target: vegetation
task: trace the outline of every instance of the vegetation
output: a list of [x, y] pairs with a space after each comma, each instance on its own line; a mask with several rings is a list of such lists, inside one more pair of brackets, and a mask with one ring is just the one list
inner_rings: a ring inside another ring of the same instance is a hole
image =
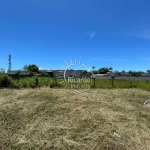
[[[112, 149], [116, 150], [139, 149], [143, 149], [147, 150], [150, 149], [149, 137], [150, 133], [150, 125], [149, 108], [144, 107], [144, 102], [150, 98], [150, 86], [149, 81], [141, 81], [119, 80], [114, 79], [113, 83], [111, 79], [107, 80], [97, 79], [92, 79], [90, 83], [89, 82], [91, 88], [86, 90], [88, 91], [87, 95], [75, 94], [71, 93], [69, 88], [65, 89], [66, 84], [62, 79], [50, 78], [47, 73], [39, 75], [37, 69], [30, 69], [27, 71], [34, 74], [30, 77], [21, 77], [19, 69], [15, 74], [18, 78], [12, 78], [6, 74], [2, 68], [0, 71], [0, 89], [0, 101], [0, 112], [1, 116], [0, 129], [0, 149], [4, 150], [29, 149], [49, 150], [50, 149], [93, 149]], [[83, 75], [89, 73], [84, 71]], [[54, 88], [55, 86], [64, 88]], [[36, 68], [34, 65], [30, 68]], [[82, 81], [80, 85], [84, 84]]]
[[[15, 76], [17, 77], [12, 79], [11, 77], [4, 73], [0, 73], [0, 88], [5, 88], [3, 87], [10, 88], [32, 88], [48, 86], [53, 87], [60, 87], [64, 88], [66, 85], [66, 84], [63, 79], [50, 78], [50, 77], [46, 75], [42, 76], [35, 75], [30, 77], [25, 77]], [[91, 82], [87, 84], [92, 88], [92, 87], [99, 88], [103, 88], [107, 89], [116, 88], [139, 88], [145, 90], [150, 91], [150, 83], [148, 80], [144, 81], [138, 81], [124, 80], [114, 79], [113, 84], [112, 86], [112, 82], [111, 78], [109, 79], [96, 79], [95, 82], [95, 86], [94, 83], [94, 79], [91, 79]], [[86, 84], [83, 82], [81, 82], [77, 84], [79, 84], [80, 86]], [[70, 87], [69, 85], [68, 88]]]
[[[94, 65], [92, 68], [92, 73], [95, 74], [107, 74], [108, 72], [112, 72], [112, 71], [115, 73], [119, 73], [119, 71], [115, 70], [114, 69], [114, 72], [112, 67], [103, 67], [97, 70], [93, 70], [95, 69]], [[142, 71], [135, 71], [129, 70], [127, 73], [131, 74], [133, 76], [141, 76], [145, 74], [146, 76], [146, 73]], [[127, 71], [123, 70], [120, 72], [124, 73]], [[85, 75], [87, 72], [88, 71], [84, 71], [83, 74]]]
[[20, 76], [21, 72], [21, 70], [17, 70], [15, 73], [16, 76]]
[[2, 72], [0, 72], [0, 88], [7, 87], [11, 87], [12, 83], [12, 81], [11, 77], [10, 77], [4, 73]]
[[128, 149], [137, 150], [143, 149], [147, 150], [150, 149], [150, 120], [149, 109], [143, 106], [144, 102], [150, 97], [150, 93], [148, 92], [137, 89], [99, 89], [90, 89], [85, 97], [83, 95], [70, 93], [70, 91], [66, 89], [59, 89], [40, 88], [36, 89], [24, 89], [20, 90], [0, 89], [0, 112], [1, 116], [0, 129], [0, 150], [16, 150], [37, 149], [41, 150], [58, 149], [77, 149], [81, 150], [86, 149], [94, 149], [130, 150]]
[[142, 71], [136, 71], [138, 72], [134, 71], [131, 70], [127, 72], [129, 73], [133, 76], [143, 76], [141, 75], [145, 73]]
[[39, 72], [39, 67], [37, 65], [33, 64], [29, 65], [25, 65], [23, 68], [27, 73], [28, 74], [32, 76], [37, 75]]
[[99, 74], [104, 74], [108, 73], [108, 72], [113, 70], [113, 68], [112, 67], [108, 68], [109, 67], [102, 67], [104, 68], [100, 68], [97, 72]]

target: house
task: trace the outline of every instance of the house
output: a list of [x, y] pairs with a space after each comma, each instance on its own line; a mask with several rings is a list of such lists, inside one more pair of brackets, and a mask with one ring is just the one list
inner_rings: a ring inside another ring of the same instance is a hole
[[[66, 78], [70, 77], [81, 78], [82, 76], [83, 70], [41, 70], [41, 68], [39, 71], [39, 75], [43, 73], [46, 73], [51, 77], [57, 76], [55, 77], [59, 78]], [[12, 70], [7, 73], [9, 76], [16, 76], [16, 74], [17, 70]], [[27, 76], [28, 74], [26, 70], [20, 70], [21, 72], [20, 71], [20, 76]]]
[[[53, 71], [51, 70], [39, 70], [39, 74], [42, 73], [46, 73], [51, 77], [53, 77]], [[16, 74], [17, 70], [11, 70], [6, 73], [10, 76], [16, 76]], [[20, 76], [27, 76], [28, 74], [29, 73], [25, 70], [20, 70]]]
[[59, 78], [69, 78], [67, 77], [81, 78], [82, 76], [83, 70], [53, 70], [54, 77], [55, 76], [57, 76]]

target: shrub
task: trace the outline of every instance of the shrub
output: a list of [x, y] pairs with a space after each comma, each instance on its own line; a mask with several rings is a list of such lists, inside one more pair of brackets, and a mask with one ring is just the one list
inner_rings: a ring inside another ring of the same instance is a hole
[[25, 82], [23, 82], [22, 85], [24, 88], [28, 87], [28, 84]]
[[3, 87], [11, 87], [13, 83], [12, 78], [8, 76], [8, 75], [4, 73], [0, 73], [0, 88]]

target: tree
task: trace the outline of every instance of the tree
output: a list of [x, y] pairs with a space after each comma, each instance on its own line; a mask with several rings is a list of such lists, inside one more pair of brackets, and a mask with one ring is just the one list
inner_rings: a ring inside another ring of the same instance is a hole
[[107, 74], [105, 73], [109, 72], [109, 68], [107, 67], [102, 67], [104, 68], [100, 68], [98, 71], [99, 74]]
[[6, 74], [5, 75], [5, 71], [2, 67], [0, 70], [0, 88], [3, 87], [10, 87], [12, 84], [12, 78]]
[[0, 73], [5, 73], [5, 70], [2, 68], [0, 68]]
[[94, 74], [97, 74], [97, 71], [95, 70], [91, 72]]
[[97, 74], [97, 71], [93, 69], [97, 68], [94, 66], [92, 66], [92, 72], [93, 74]]
[[38, 73], [39, 71], [39, 69], [36, 65], [32, 64], [33, 65], [29, 65], [27, 69], [29, 72], [34, 72]]
[[82, 75], [88, 74], [87, 73], [86, 69], [85, 71], [82, 72]]
[[109, 67], [109, 71], [112, 71], [114, 69], [111, 67]]
[[39, 68], [34, 64], [30, 65], [26, 65], [22, 68], [25, 70], [30, 73], [32, 72], [35, 73], [39, 73]]
[[142, 71], [136, 71], [138, 72], [134, 71], [131, 70], [127, 72], [133, 76], [143, 76], [141, 75], [145, 73]]
[[23, 68], [27, 74], [32, 75], [32, 76], [38, 74], [39, 72], [39, 67], [37, 65], [33, 64], [29, 65], [25, 65]]
[[137, 71], [139, 72], [136, 72], [137, 77], [138, 76], [142, 76], [145, 72], [141, 71]]
[[94, 71], [95, 67], [96, 66], [92, 66], [92, 71]]
[[25, 70], [29, 69], [28, 68], [28, 65], [26, 65], [22, 68]]
[[133, 76], [136, 76], [136, 72], [131, 70], [130, 70], [127, 72]]

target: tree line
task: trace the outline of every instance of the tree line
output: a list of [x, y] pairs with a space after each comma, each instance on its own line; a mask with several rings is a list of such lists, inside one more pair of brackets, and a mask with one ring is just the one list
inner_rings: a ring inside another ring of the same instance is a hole
[[[94, 65], [92, 68], [92, 73], [95, 74], [107, 74], [108, 72], [112, 73], [110, 72], [119, 73], [119, 71], [115, 70], [113, 72], [113, 68], [111, 67], [104, 67], [100, 68], [97, 70], [96, 71]], [[133, 76], [139, 76], [146, 75], [146, 73], [142, 71], [136, 71], [130, 70], [126, 72], [125, 70], [120, 71], [123, 73], [128, 73], [132, 75]], [[84, 71], [83, 74], [89, 73], [88, 72], [88, 71]]]
[[[45, 72], [40, 72], [39, 67], [37, 65], [33, 64], [28, 64], [30, 65], [25, 65], [23, 68], [23, 69], [27, 74], [31, 75], [35, 75], [40, 73], [42, 75], [49, 75]], [[96, 71], [94, 65], [92, 68], [92, 73], [95, 74], [107, 74], [108, 72], [112, 72], [116, 73], [120, 71], [114, 70], [114, 72], [112, 67], [104, 67], [100, 68], [97, 70]], [[131, 74], [133, 76], [141, 76], [147, 73], [144, 72], [142, 71], [137, 71], [129, 70], [127, 73]], [[15, 73], [17, 76], [21, 74], [21, 70], [17, 70]], [[0, 72], [4, 72], [6, 71], [2, 68], [1, 67]], [[84, 71], [83, 74], [85, 74], [89, 73], [88, 71]], [[127, 72], [123, 70], [122, 70], [121, 72]]]

